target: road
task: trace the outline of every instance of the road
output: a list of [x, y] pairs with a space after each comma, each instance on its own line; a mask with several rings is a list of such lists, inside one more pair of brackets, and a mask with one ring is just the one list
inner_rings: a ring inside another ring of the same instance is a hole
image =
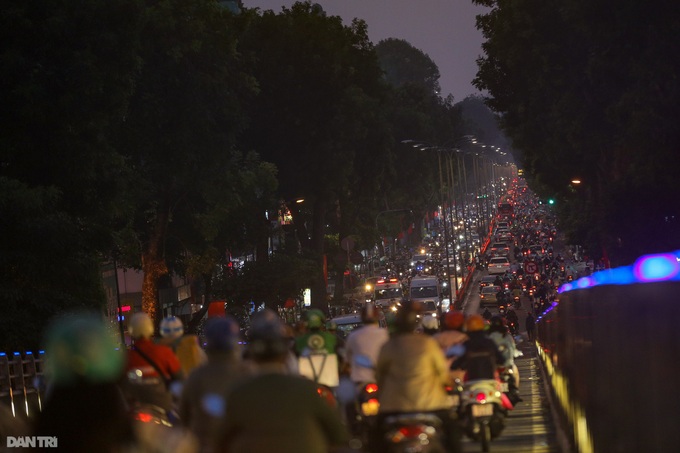
[[[526, 337], [524, 322], [530, 304], [527, 297], [522, 297], [522, 308], [516, 310], [520, 323], [519, 330], [522, 338], [518, 343], [518, 348], [525, 354], [516, 360], [520, 376], [520, 394], [523, 399], [509, 415], [506, 421], [506, 427], [500, 436], [492, 441], [491, 452], [542, 453], [557, 453], [561, 451], [558, 445], [557, 434], [546, 392], [535, 345], [530, 344]], [[479, 280], [486, 272], [477, 272], [463, 305], [464, 312], [468, 315], [481, 312], [478, 292]], [[465, 438], [463, 446], [463, 452], [474, 452], [481, 451], [481, 445]], [[496, 307], [489, 307], [492, 313], [498, 314]]]

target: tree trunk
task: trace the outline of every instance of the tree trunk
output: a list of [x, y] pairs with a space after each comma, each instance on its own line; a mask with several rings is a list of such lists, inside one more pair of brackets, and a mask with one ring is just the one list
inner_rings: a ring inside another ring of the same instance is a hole
[[146, 248], [142, 253], [142, 270], [144, 275], [142, 291], [142, 310], [149, 315], [154, 322], [154, 325], [158, 325], [160, 321], [160, 312], [158, 288], [158, 283], [160, 279], [168, 274], [168, 269], [162, 251], [162, 245], [164, 240], [167, 227], [167, 211], [157, 217], [156, 224], [149, 240]]
[[323, 263], [325, 227], [326, 207], [325, 200], [319, 199], [314, 204], [313, 211], [311, 247], [318, 259], [318, 271], [319, 277], [316, 281], [316, 283], [312, 289], [311, 300], [311, 304], [313, 308], [321, 309], [324, 313], [328, 313], [327, 288], [327, 282], [323, 273]]

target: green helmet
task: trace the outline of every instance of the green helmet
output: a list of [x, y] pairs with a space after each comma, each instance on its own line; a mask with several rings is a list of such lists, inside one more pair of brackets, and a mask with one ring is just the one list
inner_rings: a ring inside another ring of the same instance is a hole
[[113, 336], [115, 331], [108, 329], [99, 315], [87, 313], [66, 315], [53, 323], [49, 329], [46, 338], [45, 352], [46, 360], [46, 373], [50, 380], [58, 384], [67, 384], [82, 379], [92, 383], [113, 382], [118, 379], [123, 368], [124, 356]]
[[324, 324], [325, 320], [325, 315], [321, 310], [317, 309], [312, 309], [305, 312], [305, 317], [307, 322], [307, 326], [312, 329], [317, 329], [321, 328]]

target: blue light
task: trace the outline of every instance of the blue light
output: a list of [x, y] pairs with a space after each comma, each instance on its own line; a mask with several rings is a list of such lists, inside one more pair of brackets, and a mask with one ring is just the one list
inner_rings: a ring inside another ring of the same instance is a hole
[[0, 358], [2, 356], [6, 356], [6, 353], [2, 352], [0, 352]]
[[43, 354], [46, 352], [44, 350], [40, 350], [39, 353], [39, 354]]
[[594, 285], [594, 284], [593, 280], [589, 277], [584, 277], [577, 280], [576, 283], [577, 288], [581, 289], [590, 287]]
[[650, 255], [644, 256], [638, 259], [633, 266], [633, 272], [637, 279], [643, 282], [648, 281], [660, 281], [672, 279], [677, 276], [680, 271], [680, 265], [676, 256], [672, 254], [661, 254], [657, 255]]
[[19, 356], [20, 354], [20, 352], [14, 352], [14, 354], [13, 352], [14, 356]]
[[27, 355], [32, 355], [32, 352], [31, 351], [27, 351], [26, 354]]
[[581, 278], [575, 282], [563, 284], [559, 289], [558, 293], [604, 285], [625, 285], [636, 284], [660, 281], [675, 280], [680, 281], [680, 250], [670, 253], [641, 256], [633, 265], [611, 269], [607, 269], [593, 274], [589, 277], [585, 277]]

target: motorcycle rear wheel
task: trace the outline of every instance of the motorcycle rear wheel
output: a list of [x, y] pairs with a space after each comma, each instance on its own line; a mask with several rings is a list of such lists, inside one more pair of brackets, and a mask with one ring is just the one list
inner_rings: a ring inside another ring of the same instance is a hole
[[490, 451], [490, 442], [491, 438], [490, 427], [487, 423], [481, 425], [480, 438], [482, 449], [482, 451], [486, 453]]

